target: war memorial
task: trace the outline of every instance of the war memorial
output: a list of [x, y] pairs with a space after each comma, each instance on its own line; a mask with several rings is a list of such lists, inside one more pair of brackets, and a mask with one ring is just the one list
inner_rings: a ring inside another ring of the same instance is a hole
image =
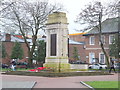
[[46, 26], [47, 24], [47, 28], [46, 32], [47, 36], [46, 43], [47, 41], [46, 52], [46, 58], [45, 62], [44, 67], [51, 67], [56, 71], [62, 71], [60, 70], [64, 71], [68, 69], [70, 69], [70, 64], [68, 62], [68, 27], [67, 27], [68, 25], [66, 15], [66, 13], [60, 12], [54, 12], [54, 13], [49, 15], [48, 18], [47, 22]]

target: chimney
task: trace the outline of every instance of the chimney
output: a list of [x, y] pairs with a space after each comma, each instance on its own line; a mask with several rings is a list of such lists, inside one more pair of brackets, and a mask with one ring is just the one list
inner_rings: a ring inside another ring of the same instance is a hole
[[6, 34], [6, 40], [4, 41], [11, 41], [11, 34]]

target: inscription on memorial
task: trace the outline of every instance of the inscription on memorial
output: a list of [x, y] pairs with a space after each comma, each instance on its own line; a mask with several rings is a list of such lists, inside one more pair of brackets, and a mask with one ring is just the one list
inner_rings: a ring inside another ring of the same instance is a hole
[[57, 40], [56, 42], [57, 38], [56, 40], [57, 36], [56, 34], [51, 34], [51, 51], [50, 55], [52, 56], [56, 56], [56, 46], [57, 48], [56, 44]]

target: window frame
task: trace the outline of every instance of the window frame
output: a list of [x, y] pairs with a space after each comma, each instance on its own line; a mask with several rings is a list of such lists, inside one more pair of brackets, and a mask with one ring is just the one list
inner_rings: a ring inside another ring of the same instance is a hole
[[104, 59], [103, 63], [100, 64], [105, 64], [105, 56], [104, 53], [100, 52], [102, 53], [99, 53], [99, 64], [101, 61], [101, 54], [103, 54], [104, 55]]
[[113, 39], [114, 41], [115, 37], [115, 35], [109, 35], [109, 44], [112, 44], [113, 41], [111, 43], [111, 36], [114, 37]]
[[[89, 45], [95, 45], [95, 36], [90, 36], [89, 39]], [[92, 42], [92, 38], [94, 38], [93, 44]]]
[[95, 58], [95, 53], [94, 52], [90, 52], [89, 55], [89, 62], [90, 64], [94, 63], [92, 59], [91, 61], [91, 59], [92, 53], [94, 57], [92, 58]]

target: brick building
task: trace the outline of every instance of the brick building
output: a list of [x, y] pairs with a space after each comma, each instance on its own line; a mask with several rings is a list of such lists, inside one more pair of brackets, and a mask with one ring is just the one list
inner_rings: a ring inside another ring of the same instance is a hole
[[5, 58], [3, 60], [2, 58], [2, 63], [4, 63], [9, 64], [11, 59], [10, 60], [12, 49], [16, 41], [20, 42], [24, 52], [24, 57], [23, 58], [29, 57], [28, 56], [28, 49], [23, 39], [21, 39], [17, 37], [15, 37], [15, 35], [8, 34], [4, 34], [0, 36], [0, 40], [1, 40], [5, 48], [7, 54]]
[[74, 42], [75, 43], [70, 43], [69, 41], [69, 59], [70, 61], [75, 59], [72, 58], [73, 56], [74, 47], [77, 47], [80, 61], [84, 62], [88, 62], [86, 60], [85, 50], [84, 45], [85, 47], [85, 36], [82, 35], [86, 33], [75, 33], [73, 34], [69, 34], [69, 37], [70, 41]]
[[[86, 33], [81, 33], [69, 34], [69, 61], [74, 60], [73, 57], [73, 51], [75, 46], [78, 50], [78, 53], [80, 61], [86, 62], [91, 64], [95, 62], [98, 62], [103, 64], [107, 63], [105, 61], [105, 57], [100, 46], [98, 32], [96, 28], [93, 28], [93, 29]], [[106, 49], [108, 56], [109, 54], [109, 45], [112, 44], [113, 39], [115, 38], [115, 34], [118, 33], [119, 29], [118, 31], [118, 18], [110, 18], [112, 19], [108, 19], [104, 21], [103, 20], [102, 27], [102, 38], [101, 38], [104, 43], [105, 51]], [[28, 51], [26, 46], [23, 40], [18, 38], [14, 36], [10, 36], [8, 33], [6, 36], [2, 37], [1, 41], [3, 42], [7, 51], [8, 55], [9, 56], [5, 59], [8, 61], [10, 60], [11, 51], [12, 47], [14, 46], [14, 42], [17, 40], [18, 41], [22, 44], [22, 48], [24, 49], [24, 57], [27, 57], [28, 56], [27, 51]], [[46, 36], [44, 39], [45, 40]], [[4, 59], [3, 62], [5, 61]], [[8, 58], [9, 60], [7, 60]], [[31, 42], [31, 39], [30, 40]]]
[[[92, 29], [92, 30], [85, 34], [84, 33], [85, 39], [85, 43], [86, 43], [84, 47], [85, 47], [86, 56], [86, 60], [91, 64], [95, 62], [102, 63], [100, 64], [104, 64], [106, 63], [106, 59], [105, 56], [102, 51], [99, 40], [98, 30], [95, 28]], [[102, 27], [102, 35], [101, 39], [104, 44], [104, 47], [109, 57], [109, 45], [112, 44], [114, 37], [115, 39], [115, 34], [119, 33], [118, 32], [118, 18], [110, 18], [112, 19], [108, 19], [104, 21], [103, 20]]]
[[85, 55], [84, 43], [82, 42], [78, 42], [71, 40], [69, 40], [69, 62], [74, 62], [75, 61], [74, 57], [73, 59], [74, 47], [76, 47], [78, 52], [78, 57], [80, 62], [86, 62]]
[[[83, 57], [82, 55], [84, 61], [88, 61], [86, 62], [91, 64], [95, 62], [96, 62], [104, 64], [106, 63], [105, 56], [102, 51], [99, 40], [98, 31], [96, 28], [94, 28], [88, 32], [84, 33], [80, 33], [70, 34], [69, 37], [70, 39], [81, 43], [82, 42], [84, 42], [84, 46], [83, 47], [85, 49], [79, 50], [82, 48], [82, 45], [76, 45], [76, 47], [78, 47], [79, 52], [82, 51], [83, 55]], [[108, 19], [104, 21], [103, 20], [102, 27], [102, 38], [101, 38], [104, 43], [104, 47], [109, 57], [109, 45], [112, 44], [113, 39], [114, 39], [116, 34], [117, 34], [119, 30], [118, 29], [118, 18], [110, 18], [112, 19]], [[74, 46], [73, 45], [70, 48], [71, 50]]]

